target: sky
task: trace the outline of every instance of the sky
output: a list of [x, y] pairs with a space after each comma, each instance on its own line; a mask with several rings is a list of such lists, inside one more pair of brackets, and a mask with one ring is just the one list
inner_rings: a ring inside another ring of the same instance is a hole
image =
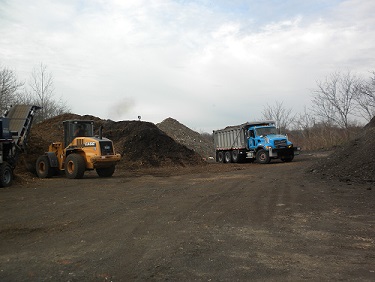
[[367, 78], [375, 68], [375, 1], [371, 0], [195, 0], [122, 0], [0, 0], [0, 66], [13, 69], [21, 80], [27, 83], [34, 68], [42, 63], [53, 76], [56, 99], [61, 98], [65, 100], [73, 113], [115, 120], [136, 120], [140, 115], [142, 120], [157, 123], [170, 116], [197, 132], [208, 132], [228, 126], [261, 119], [264, 108], [282, 102], [285, 107], [298, 114], [311, 106], [312, 91], [317, 88], [317, 82], [322, 81], [333, 72], [349, 72]]

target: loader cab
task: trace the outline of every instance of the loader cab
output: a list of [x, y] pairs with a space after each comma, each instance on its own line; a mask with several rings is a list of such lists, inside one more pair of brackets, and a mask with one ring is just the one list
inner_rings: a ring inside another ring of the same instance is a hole
[[93, 121], [87, 120], [68, 120], [63, 122], [64, 134], [64, 148], [65, 148], [77, 137], [90, 137], [94, 136], [93, 127]]

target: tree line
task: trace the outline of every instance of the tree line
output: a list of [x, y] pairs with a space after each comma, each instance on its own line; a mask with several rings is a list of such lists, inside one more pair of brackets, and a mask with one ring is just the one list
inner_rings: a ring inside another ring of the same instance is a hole
[[[370, 72], [367, 78], [360, 77], [350, 72], [334, 72], [327, 76], [324, 80], [316, 82], [316, 88], [311, 91], [311, 104], [309, 108], [305, 107], [303, 113], [295, 113], [292, 108], [286, 106], [283, 101], [277, 101], [273, 104], [268, 104], [263, 107], [262, 118], [274, 120], [280, 133], [289, 133], [296, 143], [309, 150], [327, 148], [339, 145], [349, 139], [354, 134], [358, 132], [362, 125], [358, 119], [368, 122], [375, 116], [375, 72]], [[52, 73], [48, 71], [46, 66], [42, 63], [33, 69], [27, 82], [20, 81], [14, 71], [6, 67], [0, 66], [0, 113], [3, 114], [13, 104], [32, 104], [42, 107], [35, 118], [37, 122], [71, 111], [68, 105], [61, 97], [56, 99]]]
[[34, 67], [27, 82], [21, 81], [18, 78], [17, 74], [9, 68], [5, 67], [0, 67], [0, 111], [1, 115], [13, 105], [18, 104], [31, 104], [40, 106], [41, 108], [37, 113], [34, 120], [37, 122], [71, 111], [66, 101], [61, 98], [56, 98], [53, 77], [52, 73], [47, 70], [47, 66], [42, 63], [36, 67]]
[[317, 81], [317, 87], [311, 91], [311, 108], [305, 107], [303, 112], [298, 114], [294, 113], [292, 108], [286, 107], [282, 101], [277, 101], [272, 105], [266, 105], [262, 113], [264, 118], [274, 120], [280, 132], [288, 132], [297, 143], [309, 150], [328, 148], [340, 145], [345, 142], [360, 131], [363, 125], [358, 119], [368, 123], [375, 115], [375, 72], [370, 73], [369, 78], [362, 78], [350, 72], [334, 72], [326, 77], [324, 81]]

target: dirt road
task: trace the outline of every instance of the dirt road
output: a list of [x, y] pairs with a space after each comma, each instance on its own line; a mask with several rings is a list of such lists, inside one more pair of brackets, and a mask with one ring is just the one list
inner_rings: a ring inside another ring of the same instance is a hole
[[268, 165], [248, 164], [211, 164], [204, 167], [176, 169], [160, 169], [140, 171], [126, 171], [119, 169], [111, 179], [99, 179], [94, 172], [86, 174], [85, 178], [80, 180], [69, 180], [63, 177], [31, 181], [0, 190], [0, 281], [121, 281], [166, 280], [179, 281], [196, 280], [201, 281], [284, 280], [350, 280], [375, 281], [375, 223], [374, 208], [375, 190], [373, 183], [359, 184], [327, 180], [306, 171], [317, 157], [313, 155], [301, 155], [290, 163], [275, 162]]

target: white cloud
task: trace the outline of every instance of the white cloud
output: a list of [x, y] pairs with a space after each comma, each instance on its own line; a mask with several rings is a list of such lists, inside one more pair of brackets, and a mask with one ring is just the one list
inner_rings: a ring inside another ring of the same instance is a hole
[[[298, 10], [292, 16], [289, 8], [284, 17], [272, 18], [256, 26], [257, 2], [238, 1], [221, 7], [207, 5], [203, 2], [190, 2], [166, 0], [149, 1], [36, 1], [14, 0], [0, 3], [0, 63], [15, 69], [25, 80], [35, 65], [43, 62], [54, 75], [57, 95], [63, 95], [76, 113], [96, 115], [103, 118], [122, 119], [136, 119], [138, 115], [155, 123], [170, 116], [195, 129], [211, 130], [223, 126], [261, 117], [263, 106], [277, 100], [300, 111], [310, 100], [310, 89], [316, 86], [316, 82], [335, 70], [348, 69], [363, 75], [375, 68], [374, 50], [375, 46], [375, 6], [373, 1], [348, 0], [326, 7], [321, 13]], [[238, 11], [236, 7], [251, 5], [251, 9]], [[262, 2], [262, 11], [273, 2]]]

